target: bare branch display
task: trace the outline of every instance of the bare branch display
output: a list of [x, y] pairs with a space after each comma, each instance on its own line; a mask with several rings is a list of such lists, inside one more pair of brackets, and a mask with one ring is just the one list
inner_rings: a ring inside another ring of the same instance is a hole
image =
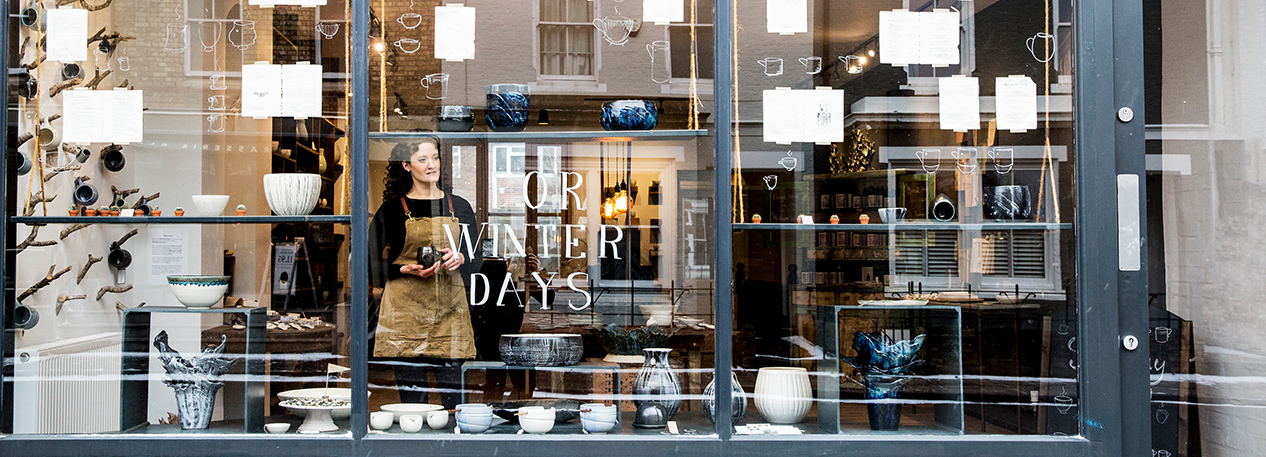
[[60, 232], [59, 239], [64, 240], [71, 234], [76, 231], [81, 230], [90, 226], [92, 224], [82, 223], [77, 223], [69, 226], [65, 228]]
[[57, 300], [55, 310], [55, 315], [59, 315], [62, 309], [65, 302], [71, 300], [78, 300], [85, 299], [87, 295], [74, 295], [60, 294]]
[[31, 216], [34, 214], [36, 206], [42, 203], [46, 203], [51, 202], [57, 198], [57, 194], [50, 197], [45, 197], [43, 190], [37, 192], [31, 197], [23, 214], [25, 216]]
[[90, 252], [88, 255], [88, 260], [82, 268], [77, 278], [76, 283], [77, 284], [81, 283], [84, 278], [91, 267], [96, 263], [104, 260], [104, 257], [93, 257]]
[[64, 269], [55, 273], [56, 268], [55, 265], [50, 266], [48, 274], [38, 282], [27, 289], [15, 299], [19, 302], [32, 295], [44, 287], [48, 286], [53, 281], [71, 270], [71, 266], [68, 266]]
[[96, 298], [98, 301], [102, 299], [106, 293], [122, 293], [130, 291], [134, 286], [130, 284], [124, 287], [108, 286], [103, 286], [97, 293]]
[[15, 253], [19, 253], [28, 247], [52, 246], [56, 244], [56, 241], [49, 240], [47, 241], [35, 241], [35, 239], [38, 235], [39, 226], [32, 226], [27, 238], [22, 242], [16, 245], [14, 249]]

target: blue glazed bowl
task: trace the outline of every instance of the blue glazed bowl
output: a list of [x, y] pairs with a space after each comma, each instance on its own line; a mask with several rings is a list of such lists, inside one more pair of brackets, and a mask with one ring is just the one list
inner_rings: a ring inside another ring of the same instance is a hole
[[655, 103], [648, 100], [619, 100], [605, 103], [602, 108], [601, 126], [606, 130], [652, 130], [657, 126], [658, 114]]
[[486, 103], [485, 118], [491, 130], [498, 132], [516, 132], [523, 131], [527, 124], [529, 111], [530, 97], [528, 86], [519, 84], [498, 84], [486, 86]]
[[228, 287], [230, 276], [177, 275], [172, 275], [167, 277], [172, 292], [181, 303], [190, 308], [208, 308], [220, 302]]

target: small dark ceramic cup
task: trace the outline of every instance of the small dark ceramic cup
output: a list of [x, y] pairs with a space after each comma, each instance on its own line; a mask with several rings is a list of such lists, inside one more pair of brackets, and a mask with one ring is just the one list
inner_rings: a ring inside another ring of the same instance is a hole
[[117, 172], [122, 170], [125, 165], [125, 158], [122, 152], [122, 147], [114, 144], [106, 147], [101, 153], [101, 160], [104, 167], [111, 172]]
[[437, 130], [449, 132], [462, 132], [471, 131], [474, 125], [474, 121], [472, 111], [469, 106], [459, 105], [442, 105], [437, 108]]

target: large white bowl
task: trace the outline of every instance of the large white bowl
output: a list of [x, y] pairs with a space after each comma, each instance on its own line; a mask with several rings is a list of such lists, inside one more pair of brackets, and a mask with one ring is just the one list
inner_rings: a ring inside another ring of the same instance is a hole
[[319, 200], [321, 179], [320, 175], [307, 173], [278, 173], [276, 174], [265, 174], [263, 178], [264, 192], [269, 206], [276, 215], [309, 215]]
[[221, 216], [229, 200], [229, 195], [195, 195], [191, 197], [199, 215], [206, 217]]
[[[324, 396], [337, 399], [351, 401], [351, 388], [307, 388], [286, 391], [276, 394], [281, 401], [298, 398], [320, 398]], [[350, 418], [351, 405], [338, 408], [331, 411], [332, 419], [339, 420]], [[306, 417], [306, 410], [296, 409], [289, 409], [294, 415], [301, 417]], [[367, 394], [372, 396], [372, 391]]]
[[170, 286], [177, 299], [188, 308], [209, 308], [220, 302], [227, 290], [230, 276], [176, 275], [172, 275], [167, 277]]
[[399, 421], [402, 416], [407, 415], [419, 415], [425, 417], [427, 412], [441, 410], [444, 406], [432, 404], [408, 403], [399, 403], [393, 404], [383, 405], [380, 410], [390, 412], [395, 416], [395, 421]]

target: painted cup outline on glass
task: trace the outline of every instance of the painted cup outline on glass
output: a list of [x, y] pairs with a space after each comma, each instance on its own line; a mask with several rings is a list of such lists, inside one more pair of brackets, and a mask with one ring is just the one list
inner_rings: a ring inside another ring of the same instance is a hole
[[421, 25], [423, 18], [420, 14], [409, 12], [403, 14], [397, 18], [397, 22], [407, 29], [415, 29]]
[[792, 156], [792, 151], [787, 151], [787, 156], [780, 159], [778, 163], [782, 166], [788, 171], [793, 171], [798, 164], [798, 159]]
[[[928, 149], [921, 149], [915, 152], [915, 156], [919, 159], [921, 166], [926, 173], [935, 173], [939, 171], [940, 163], [942, 153], [941, 149], [932, 148]], [[934, 152], [935, 157], [931, 157]]]
[[624, 16], [616, 15], [610, 15], [600, 19], [594, 19], [592, 23], [610, 45], [623, 46], [628, 40], [636, 23], [633, 19]]
[[822, 68], [822, 61], [821, 57], [815, 56], [808, 57], [802, 57], [797, 59], [805, 68], [805, 74], [817, 74], [821, 72]]
[[182, 23], [169, 23], [167, 26], [167, 40], [164, 46], [165, 51], [173, 53], [179, 53], [184, 51], [187, 46], [187, 25]]
[[[236, 48], [244, 51], [256, 43], [256, 39], [255, 24], [253, 20], [237, 20], [233, 22], [233, 26], [228, 35], [228, 41]], [[237, 39], [233, 39], [236, 35]]]
[[227, 89], [226, 76], [223, 74], [214, 74], [209, 77], [211, 90], [222, 90]]
[[845, 56], [839, 56], [838, 59], [845, 64], [846, 72], [850, 74], [859, 74], [863, 72], [863, 57], [855, 55], [849, 55]]
[[122, 71], [130, 71], [130, 61], [126, 53], [126, 48], [121, 51], [122, 55], [117, 59], [118, 61], [119, 69]]
[[222, 94], [216, 95], [209, 96], [207, 100], [210, 104], [208, 109], [212, 111], [222, 111], [227, 110], [226, 101], [226, 96]]
[[1014, 148], [992, 147], [987, 154], [990, 159], [993, 160], [994, 166], [998, 174], [1006, 174], [1010, 173], [1014, 165]]
[[[223, 32], [223, 23], [219, 22], [204, 22], [199, 25], [198, 31], [199, 33], [199, 39], [206, 53], [214, 52]], [[211, 26], [212, 34], [212, 39], [209, 45], [206, 39], [207, 35], [207, 29], [208, 25]]]
[[783, 74], [783, 58], [767, 57], [756, 62], [764, 68], [764, 74], [771, 77], [775, 76], [779, 76]]
[[[1045, 32], [1039, 32], [1034, 35], [1026, 39], [1026, 47], [1029, 51], [1032, 57], [1039, 62], [1048, 62], [1053, 59], [1055, 52], [1055, 48], [1053, 40], [1054, 36]], [[1037, 47], [1036, 45], [1039, 38], [1045, 42], [1051, 42], [1049, 49], [1044, 58], [1037, 55]]]
[[1172, 331], [1169, 327], [1160, 326], [1153, 329], [1154, 338], [1157, 343], [1163, 344], [1168, 342]]
[[767, 187], [770, 191], [774, 190], [777, 185], [778, 179], [778, 175], [767, 175], [762, 178]]
[[416, 52], [420, 49], [420, 41], [412, 38], [400, 38], [392, 44], [402, 51], [408, 54], [412, 54]]
[[[207, 120], [209, 124], [208, 131], [214, 133], [219, 133], [225, 130], [225, 115], [208, 115]], [[217, 125], [217, 120], [218, 122], [218, 128]]]
[[448, 82], [450, 76], [446, 73], [433, 73], [421, 79], [420, 84], [427, 89], [426, 96], [429, 99], [436, 100], [445, 99]]
[[[654, 41], [646, 46], [647, 51], [651, 59], [651, 78], [653, 82], [661, 84], [667, 83], [670, 78], [668, 71], [668, 56], [670, 45], [669, 41]], [[656, 55], [660, 55], [658, 64]]]
[[964, 174], [970, 174], [975, 172], [977, 168], [977, 149], [973, 147], [960, 147], [949, 153], [955, 159], [958, 170]]
[[338, 23], [327, 23], [323, 22], [316, 25], [315, 29], [324, 36], [325, 39], [333, 39], [337, 34], [339, 30], [340, 26]]

